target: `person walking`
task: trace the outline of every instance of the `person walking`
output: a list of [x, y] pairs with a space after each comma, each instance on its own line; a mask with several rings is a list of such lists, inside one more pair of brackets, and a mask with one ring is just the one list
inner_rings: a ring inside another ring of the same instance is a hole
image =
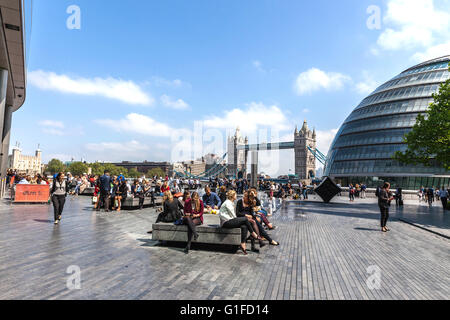
[[442, 203], [443, 208], [444, 212], [447, 208], [447, 203], [449, 194], [447, 190], [442, 186], [440, 191], [439, 192], [439, 196]]
[[391, 193], [390, 190], [390, 183], [386, 182], [385, 182], [382, 189], [380, 191], [378, 198], [378, 204], [380, 209], [381, 217], [381, 231], [384, 232], [391, 231], [386, 226], [388, 218], [389, 218], [389, 209], [390, 203], [394, 198]]
[[64, 173], [60, 172], [56, 177], [53, 182], [51, 193], [51, 197], [54, 209], [54, 224], [58, 224], [61, 220], [65, 202], [66, 197], [70, 187], [66, 179], [65, 178]]

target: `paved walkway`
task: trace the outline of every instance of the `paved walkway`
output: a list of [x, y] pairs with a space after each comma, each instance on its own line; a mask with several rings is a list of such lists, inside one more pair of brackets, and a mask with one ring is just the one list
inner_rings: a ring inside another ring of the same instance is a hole
[[[182, 246], [161, 246], [146, 233], [157, 216], [153, 209], [116, 213], [96, 213], [91, 210], [88, 198], [81, 198], [68, 202], [61, 226], [52, 225], [52, 207], [44, 205], [0, 205], [0, 299], [450, 299], [450, 244], [449, 240], [397, 220], [389, 221], [390, 233], [379, 232], [377, 208], [374, 204], [358, 204], [288, 203], [271, 219], [279, 227], [270, 234], [283, 245], [279, 247], [265, 246], [260, 254], [251, 253], [247, 256], [221, 248], [197, 247], [188, 255], [184, 254]], [[72, 265], [79, 266], [81, 271], [81, 290], [69, 290], [66, 285], [69, 275], [65, 271]], [[381, 283], [379, 289], [370, 289], [367, 283], [371, 266], [379, 267]]]
[[[450, 211], [448, 210], [444, 211], [440, 201], [434, 201], [431, 207], [426, 202], [420, 202], [417, 200], [405, 200], [403, 207], [395, 207], [395, 201], [393, 201], [390, 210], [390, 216], [405, 222], [441, 235], [450, 238]], [[361, 199], [357, 198], [354, 203], [350, 203], [348, 197], [335, 197], [332, 201], [332, 203], [341, 204], [346, 204], [350, 206], [357, 205], [357, 206], [364, 205], [368, 206], [371, 208], [377, 204], [377, 199], [371, 198]], [[307, 201], [316, 202], [322, 202], [318, 196], [311, 196]]]

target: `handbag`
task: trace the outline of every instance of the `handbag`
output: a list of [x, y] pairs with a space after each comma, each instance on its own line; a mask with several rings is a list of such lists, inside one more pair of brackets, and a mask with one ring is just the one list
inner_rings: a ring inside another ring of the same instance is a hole
[[97, 196], [93, 196], [92, 201], [93, 204], [97, 203], [98, 199], [98, 197]]

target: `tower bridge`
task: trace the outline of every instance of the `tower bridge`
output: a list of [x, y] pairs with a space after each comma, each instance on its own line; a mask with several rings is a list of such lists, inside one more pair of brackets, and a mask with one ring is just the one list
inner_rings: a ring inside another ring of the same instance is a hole
[[315, 129], [311, 130], [308, 127], [306, 119], [299, 131], [296, 126], [294, 133], [294, 140], [289, 142], [266, 143], [256, 144], [248, 144], [248, 138], [241, 135], [239, 127], [237, 129], [234, 136], [228, 138], [228, 151], [227, 172], [229, 176], [233, 176], [237, 178], [243, 178], [247, 176], [248, 154], [251, 153], [251, 168], [252, 184], [255, 185], [256, 183], [258, 168], [258, 151], [269, 150], [280, 150], [293, 149], [295, 156], [295, 174], [301, 180], [310, 180], [316, 176], [316, 158], [323, 163], [326, 158], [321, 152], [316, 149], [316, 133]]
[[[249, 144], [248, 138], [242, 136], [239, 127], [233, 136], [228, 137], [227, 151], [221, 159], [209, 170], [195, 176], [185, 171], [184, 173], [176, 172], [177, 175], [186, 177], [205, 179], [214, 178], [220, 175], [237, 178], [246, 178], [249, 154], [251, 154], [251, 169], [252, 185], [256, 185], [258, 169], [258, 152], [269, 150], [282, 150], [293, 149], [295, 157], [295, 174], [300, 180], [310, 182], [316, 175], [316, 159], [324, 165], [327, 158], [316, 147], [316, 129], [310, 130], [305, 119], [300, 131], [296, 127], [294, 132], [293, 141], [283, 142], [276, 142], [253, 144]], [[227, 157], [227, 164], [222, 162]]]

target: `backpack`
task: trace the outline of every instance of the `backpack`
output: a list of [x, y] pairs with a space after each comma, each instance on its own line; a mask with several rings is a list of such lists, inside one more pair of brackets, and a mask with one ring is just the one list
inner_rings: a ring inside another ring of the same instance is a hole
[[375, 192], [375, 196], [378, 197], [380, 196], [380, 187], [377, 187]]

